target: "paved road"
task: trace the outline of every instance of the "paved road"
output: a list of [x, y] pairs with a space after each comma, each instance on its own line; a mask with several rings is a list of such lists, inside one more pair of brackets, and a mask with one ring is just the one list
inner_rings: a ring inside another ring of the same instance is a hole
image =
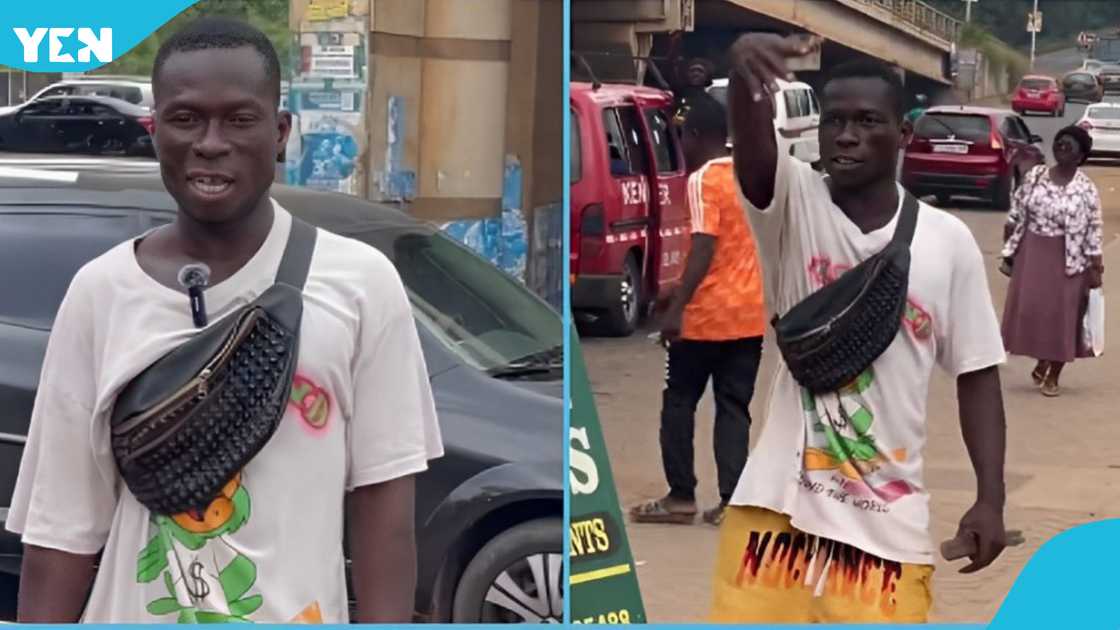
[[[1016, 357], [1002, 371], [1009, 425], [1007, 526], [1024, 530], [1028, 543], [1007, 551], [995, 565], [971, 577], [955, 573], [959, 566], [939, 563], [935, 577], [935, 621], [984, 623], [991, 619], [1020, 569], [1041, 543], [1074, 524], [1105, 517], [1120, 517], [1120, 457], [1115, 448], [1118, 432], [1114, 416], [1116, 388], [1109, 375], [1120, 369], [1120, 352], [1073, 365], [1063, 375], [1064, 397], [1044, 400], [1029, 383], [1030, 362]], [[584, 339], [584, 351], [623, 507], [661, 495], [665, 490], [659, 459], [658, 422], [664, 365], [664, 353], [645, 339], [648, 329], [626, 339]], [[628, 529], [650, 621], [659, 622], [699, 622], [707, 612], [717, 533], [711, 526], [630, 525]], [[934, 541], [953, 536], [958, 519], [974, 500], [974, 477], [960, 435], [954, 386], [950, 379], [939, 373], [931, 386], [926, 454], [926, 481], [930, 491]], [[1007, 282], [996, 270], [995, 258], [1001, 244], [1003, 214], [974, 203], [951, 210], [968, 224], [989, 261], [989, 280], [997, 313], [1002, 311]], [[1105, 208], [1106, 268], [1120, 270], [1120, 162], [1089, 165], [1087, 171], [1100, 187]], [[696, 438], [698, 497], [705, 507], [716, 502], [714, 463], [711, 456], [713, 404], [709, 393], [700, 405]], [[765, 420], [764, 411], [777, 353], [768, 338], [753, 408], [752, 444]], [[1027, 117], [1029, 127], [1043, 137], [1048, 156], [1054, 132], [1080, 118], [1084, 105], [1070, 105], [1064, 118]], [[1120, 339], [1120, 311], [1109, 311], [1106, 337]], [[1106, 293], [1120, 292], [1120, 271], [1106, 274]]]

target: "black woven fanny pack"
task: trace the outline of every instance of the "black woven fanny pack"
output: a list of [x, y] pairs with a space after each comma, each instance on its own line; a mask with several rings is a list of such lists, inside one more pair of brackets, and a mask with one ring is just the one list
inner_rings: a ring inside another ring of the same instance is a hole
[[776, 316], [772, 320], [779, 349], [794, 379], [813, 393], [833, 392], [849, 384], [872, 364], [889, 346], [897, 334], [906, 308], [910, 262], [910, 245], [917, 224], [918, 201], [907, 192], [904, 198], [898, 224], [891, 240], [884, 249], [841, 275], [838, 279], [806, 297], [782, 317]]
[[292, 216], [291, 232], [273, 285], [252, 302], [204, 330], [139, 373], [119, 394], [111, 415], [111, 447], [122, 478], [141, 504], [158, 514], [173, 515], [194, 509], [204, 510], [225, 485], [265, 446], [277, 428], [286, 410], [296, 366], [304, 289], [316, 238], [316, 228]]

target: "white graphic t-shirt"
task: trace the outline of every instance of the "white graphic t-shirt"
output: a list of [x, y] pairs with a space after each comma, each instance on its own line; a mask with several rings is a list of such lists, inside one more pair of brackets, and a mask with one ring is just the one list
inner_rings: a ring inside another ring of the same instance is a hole
[[[766, 423], [730, 503], [758, 506], [789, 515], [794, 526], [807, 533], [842, 542], [890, 561], [932, 564], [933, 548], [929, 534], [928, 495], [924, 487], [922, 454], [926, 438], [926, 408], [929, 384], [935, 363], [954, 376], [1004, 363], [1005, 353], [987, 282], [981, 251], [966, 224], [947, 213], [922, 203], [912, 244], [908, 302], [902, 326], [893, 344], [853, 383], [832, 395], [814, 396], [798, 385], [782, 362], [773, 383]], [[865, 235], [833, 202], [823, 177], [805, 164], [792, 158], [779, 157], [772, 206], [757, 210], [743, 197], [760, 252], [768, 313], [785, 314], [798, 302], [888, 244], [898, 223], [898, 211], [888, 225]]]
[[[297, 371], [285, 417], [267, 445], [221, 492], [204, 511], [156, 518], [138, 502], [120, 479], [109, 446], [109, 417], [116, 395], [135, 374], [195, 334], [186, 295], [159, 284], [138, 266], [133, 241], [125, 242], [83, 267], [73, 279], [52, 330], [7, 527], [29, 544], [81, 554], [104, 550], [83, 622], [348, 622], [343, 543], [345, 493], [350, 489], [422, 472], [430, 459], [442, 456], [442, 445], [425, 364], [404, 286], [389, 259], [368, 245], [320, 230], [306, 286]], [[228, 279], [206, 290], [205, 299], [212, 323], [256, 298], [272, 284], [292, 225], [291, 215], [275, 204], [275, 221], [263, 245], [245, 266]]]

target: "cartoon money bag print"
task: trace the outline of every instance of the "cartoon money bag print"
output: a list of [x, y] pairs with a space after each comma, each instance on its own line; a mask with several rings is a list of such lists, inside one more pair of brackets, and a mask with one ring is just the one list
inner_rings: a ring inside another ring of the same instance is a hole
[[151, 583], [162, 576], [168, 595], [147, 603], [147, 611], [154, 616], [178, 614], [177, 623], [209, 623], [250, 622], [249, 616], [261, 607], [263, 600], [260, 594], [248, 595], [256, 580], [256, 565], [226, 542], [224, 537], [237, 531], [248, 521], [250, 514], [250, 497], [238, 473], [203, 512], [193, 511], [173, 516], [153, 516], [156, 534], [139, 554], [137, 566], [137, 583]]
[[874, 370], [869, 367], [851, 383], [834, 393], [818, 397], [802, 388], [803, 408], [809, 419], [809, 424], [803, 464], [806, 472], [827, 470], [838, 472], [845, 480], [843, 489], [855, 495], [876, 496], [889, 502], [914, 492], [909, 483], [889, 473], [894, 461], [906, 461], [906, 449], [896, 449], [889, 456], [879, 447], [871, 430], [875, 419], [864, 396], [874, 381]]

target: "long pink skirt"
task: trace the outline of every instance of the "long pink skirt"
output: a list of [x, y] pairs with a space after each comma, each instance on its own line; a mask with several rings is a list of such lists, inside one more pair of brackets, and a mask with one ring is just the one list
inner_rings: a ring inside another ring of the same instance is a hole
[[1040, 360], [1068, 363], [1077, 358], [1086, 358], [1094, 355], [1081, 344], [1082, 321], [1087, 303], [1088, 287], [1087, 274], [1083, 272], [1072, 277], [1065, 274], [1065, 236], [1044, 237], [1027, 230], [1016, 255], [1002, 322], [1002, 335], [1007, 352]]

